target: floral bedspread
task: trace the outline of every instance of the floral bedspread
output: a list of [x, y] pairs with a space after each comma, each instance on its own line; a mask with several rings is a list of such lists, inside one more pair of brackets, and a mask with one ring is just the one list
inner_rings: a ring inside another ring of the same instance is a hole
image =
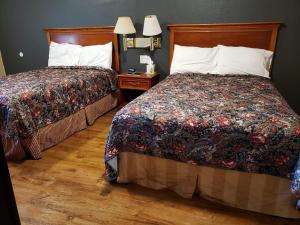
[[4, 79], [0, 79], [0, 128], [5, 136], [5, 138], [17, 139], [22, 138], [29, 138], [40, 128], [60, 120], [78, 111], [87, 105], [93, 103], [109, 94], [116, 89], [116, 75], [114, 71], [107, 69], [92, 67], [47, 67], [45, 68], [8, 76]]
[[119, 152], [127, 151], [175, 160], [187, 163], [248, 172], [268, 174], [293, 180], [292, 190], [295, 194], [300, 188], [300, 163], [299, 159], [300, 147], [300, 118], [288, 105], [269, 79], [256, 76], [230, 75], [175, 74], [169, 76], [150, 90], [131, 102], [117, 113], [113, 120], [106, 147], [106, 159], [107, 179], [112, 180], [117, 179], [117, 157]]

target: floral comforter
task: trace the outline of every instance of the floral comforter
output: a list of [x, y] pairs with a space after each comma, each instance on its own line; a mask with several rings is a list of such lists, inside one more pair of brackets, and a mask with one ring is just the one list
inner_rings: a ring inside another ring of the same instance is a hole
[[288, 105], [269, 79], [257, 76], [227, 75], [175, 74], [168, 77], [150, 90], [133, 101], [119, 111], [113, 120], [106, 147], [106, 160], [107, 176], [109, 180], [117, 179], [117, 157], [119, 152], [127, 151], [175, 160], [187, 163], [255, 173], [261, 173], [292, 179], [292, 192], [299, 193], [300, 186], [300, 118]]
[[60, 120], [82, 109], [87, 105], [93, 103], [109, 94], [116, 89], [116, 74], [112, 70], [93, 67], [49, 67], [9, 76], [0, 80], [0, 129], [5, 137], [10, 139], [29, 138], [40, 128]]

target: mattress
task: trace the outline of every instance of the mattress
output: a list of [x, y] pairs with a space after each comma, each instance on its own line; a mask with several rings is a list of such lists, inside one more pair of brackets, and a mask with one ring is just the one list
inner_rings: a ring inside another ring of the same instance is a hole
[[[108, 69], [93, 67], [48, 67], [41, 69], [35, 70], [10, 76], [0, 81], [0, 125], [1, 135], [4, 142], [10, 149], [5, 149], [6, 153], [18, 159], [23, 158], [26, 154], [21, 146], [35, 146], [35, 141], [33, 141], [39, 130], [69, 117], [69, 123], [77, 122], [75, 130], [82, 129], [86, 126], [86, 110], [89, 110], [88, 106], [92, 105], [107, 96], [111, 96], [116, 89], [116, 73]], [[28, 152], [34, 158], [39, 158], [41, 154], [36, 154], [36, 152]], [[89, 115], [96, 110], [90, 110]], [[98, 112], [101, 114], [101, 107]]]
[[6, 151], [6, 156], [7, 160], [15, 161], [19, 161], [25, 159], [23, 158], [40, 159], [42, 156], [42, 152], [47, 149], [59, 143], [75, 133], [84, 129], [89, 125], [92, 125], [97, 118], [109, 111], [117, 106], [118, 101], [117, 97], [111, 94], [79, 111], [55, 123], [49, 125], [45, 127], [39, 129], [32, 137], [18, 141], [14, 141], [11, 139], [7, 139], [3, 138], [2, 142]]
[[120, 152], [131, 152], [168, 159], [195, 165], [282, 177], [292, 181], [291, 190], [293, 194], [299, 194], [300, 184], [300, 166], [299, 162], [300, 142], [300, 118], [288, 105], [269, 79], [251, 75], [232, 75], [172, 74], [149, 91], [128, 104], [117, 113], [113, 120], [106, 147], [106, 158], [107, 179], [116, 180], [118, 176], [118, 157]]

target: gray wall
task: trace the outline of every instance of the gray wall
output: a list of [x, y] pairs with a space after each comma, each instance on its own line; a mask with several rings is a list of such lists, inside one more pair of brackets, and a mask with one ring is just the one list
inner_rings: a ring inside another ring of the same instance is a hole
[[[175, 0], [25, 0], [0, 0], [0, 44], [7, 73], [14, 73], [28, 70], [46, 65], [48, 52], [46, 37], [42, 30], [46, 27], [64, 27], [91, 26], [114, 25], [118, 16], [127, 15], [131, 17], [135, 24], [139, 36], [141, 33], [144, 15], [153, 14], [157, 15], [163, 29], [163, 48], [155, 51], [152, 55], [159, 70], [164, 76], [168, 74], [168, 33], [165, 25], [172, 23], [203, 23], [226, 22], [277, 21], [283, 21], [285, 25], [280, 32], [278, 44], [278, 50], [274, 66], [273, 75], [276, 86], [296, 112], [300, 113], [300, 76], [299, 71], [300, 41], [300, 0]], [[145, 70], [144, 66], [139, 64], [139, 54], [150, 53], [145, 50], [130, 50], [126, 53], [121, 52], [121, 66], [123, 71], [130, 67], [135, 67], [140, 70]], [[24, 52], [24, 58], [17, 57], [20, 50]]]

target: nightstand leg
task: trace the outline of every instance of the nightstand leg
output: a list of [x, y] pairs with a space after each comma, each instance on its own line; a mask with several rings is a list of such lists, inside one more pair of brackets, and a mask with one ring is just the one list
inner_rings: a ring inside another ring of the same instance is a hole
[[119, 88], [119, 92], [118, 105], [120, 107], [124, 107], [122, 106], [126, 105], [125, 93], [124, 90], [120, 89]]

